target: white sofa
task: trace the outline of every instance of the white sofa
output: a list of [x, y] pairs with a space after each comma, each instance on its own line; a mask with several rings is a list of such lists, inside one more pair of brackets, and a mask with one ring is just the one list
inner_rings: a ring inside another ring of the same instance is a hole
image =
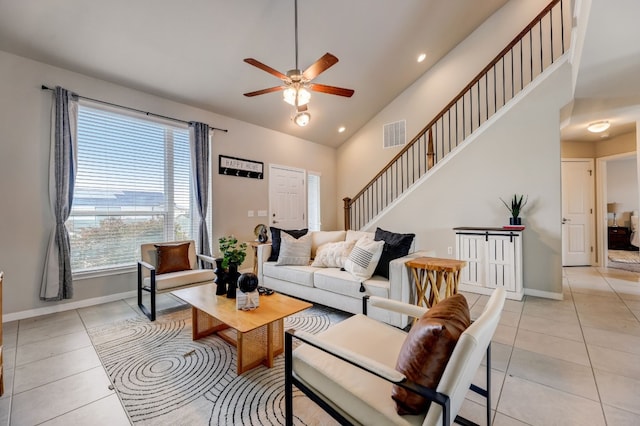
[[[262, 244], [257, 250], [258, 275], [261, 285], [285, 294], [355, 314], [362, 312], [363, 296], [368, 295], [410, 303], [415, 301], [415, 287], [405, 263], [409, 258], [423, 256], [435, 256], [433, 251], [411, 252], [408, 256], [392, 260], [389, 265], [389, 279], [376, 275], [362, 282], [365, 291], [361, 293], [361, 282], [346, 271], [335, 268], [321, 268], [309, 266], [278, 266], [275, 261], [268, 261], [271, 253], [271, 244]], [[311, 253], [312, 259], [318, 247], [325, 243], [356, 239], [367, 234], [373, 239], [373, 233], [365, 233], [358, 231], [313, 231], [311, 235], [312, 242]], [[373, 307], [369, 313], [371, 317], [397, 327], [404, 328], [410, 320], [406, 315]]]

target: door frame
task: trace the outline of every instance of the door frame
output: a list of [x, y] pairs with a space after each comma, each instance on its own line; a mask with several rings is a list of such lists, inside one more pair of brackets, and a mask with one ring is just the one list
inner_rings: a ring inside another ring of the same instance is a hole
[[[580, 158], [572, 157], [564, 158], [561, 158], [561, 167], [563, 162], [589, 162], [593, 171], [592, 176], [591, 195], [590, 193], [591, 203], [591, 208], [593, 212], [590, 216], [589, 223], [589, 227], [591, 231], [592, 243], [593, 250], [590, 255], [590, 262], [591, 266], [598, 265], [598, 252], [600, 239], [596, 225], [596, 216], [599, 210], [599, 202], [596, 200], [597, 194], [596, 188], [595, 188], [598, 176], [593, 158]], [[562, 248], [561, 259], [564, 255], [564, 241], [562, 241]], [[564, 213], [562, 210], [562, 200], [561, 203], [561, 220]], [[564, 238], [564, 231], [561, 231], [561, 238]], [[562, 198], [564, 195], [561, 190]]]
[[596, 224], [598, 261], [595, 265], [608, 267], [608, 247], [607, 243], [608, 237], [607, 233], [608, 227], [607, 198], [607, 165], [609, 161], [621, 159], [638, 157], [636, 152], [628, 152], [597, 158], [596, 161], [596, 185], [597, 209], [598, 217]]

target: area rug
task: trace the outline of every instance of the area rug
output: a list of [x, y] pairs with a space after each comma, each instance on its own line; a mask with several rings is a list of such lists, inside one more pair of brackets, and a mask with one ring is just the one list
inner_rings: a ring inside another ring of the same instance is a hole
[[[189, 307], [159, 314], [155, 323], [143, 317], [89, 330], [89, 334], [101, 360], [132, 422], [137, 425], [284, 425], [284, 355], [276, 357], [274, 368], [258, 367], [239, 376], [236, 373], [236, 348], [214, 335], [193, 341], [191, 337], [191, 311]], [[316, 333], [346, 318], [350, 315], [318, 305], [285, 319], [285, 327]], [[320, 424], [318, 413], [304, 411], [319, 411], [298, 390], [294, 397], [295, 424], [302, 425]]]

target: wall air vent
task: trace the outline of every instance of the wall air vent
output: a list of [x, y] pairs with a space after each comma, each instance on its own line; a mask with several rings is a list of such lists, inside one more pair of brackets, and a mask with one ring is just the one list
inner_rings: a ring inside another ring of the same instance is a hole
[[395, 122], [383, 125], [383, 148], [390, 148], [405, 145], [406, 141], [406, 120], [402, 120]]

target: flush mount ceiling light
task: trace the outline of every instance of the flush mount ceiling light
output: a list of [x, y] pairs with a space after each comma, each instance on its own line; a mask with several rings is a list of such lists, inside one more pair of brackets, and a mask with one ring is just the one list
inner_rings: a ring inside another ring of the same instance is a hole
[[301, 127], [303, 127], [309, 124], [310, 120], [310, 114], [307, 112], [299, 112], [294, 116], [293, 120], [295, 124]]
[[421, 53], [421, 55], [420, 53], [417, 59], [417, 62], [420, 63], [424, 61], [426, 57], [426, 54], [425, 53]]
[[610, 125], [609, 121], [599, 121], [591, 123], [587, 126], [587, 131], [594, 133], [600, 133], [606, 131], [610, 126]]
[[339, 134], [340, 133], [342, 133], [347, 129], [344, 126], [340, 126], [338, 129]]

